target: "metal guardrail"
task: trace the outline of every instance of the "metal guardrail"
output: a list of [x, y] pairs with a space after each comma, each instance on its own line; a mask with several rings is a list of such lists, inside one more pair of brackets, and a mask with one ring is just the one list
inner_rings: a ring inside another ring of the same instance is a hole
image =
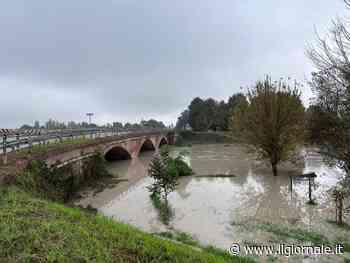
[[51, 130], [42, 129], [34, 130], [36, 129], [26, 130], [12, 130], [0, 129], [0, 136], [2, 136], [2, 140], [0, 142], [0, 149], [2, 149], [2, 154], [3, 164], [7, 164], [7, 153], [25, 148], [30, 148], [34, 145], [43, 145], [58, 142], [62, 142], [67, 139], [88, 138], [92, 139], [108, 137], [121, 135], [125, 135], [133, 133], [137, 134], [144, 133], [167, 131], [168, 130], [150, 129], [144, 129], [132, 130], [109, 128], [88, 128], [84, 129], [73, 129]]

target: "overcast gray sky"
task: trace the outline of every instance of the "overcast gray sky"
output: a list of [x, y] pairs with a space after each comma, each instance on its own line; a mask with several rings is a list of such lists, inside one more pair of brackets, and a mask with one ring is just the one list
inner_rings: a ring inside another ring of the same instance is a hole
[[[292, 1], [270, 0], [178, 0], [174, 1], [154, 0], [101, 0], [62, 0], [58, 1], [38, 0], [6, 0], [1, 2], [0, 17], [0, 128], [13, 128], [24, 123], [32, 124], [34, 120], [43, 121], [49, 119], [84, 121], [86, 112], [95, 112], [94, 120], [99, 123], [118, 121], [138, 121], [152, 117], [168, 122], [175, 122], [178, 115], [195, 96], [226, 99], [242, 87], [250, 86], [267, 74], [271, 74], [273, 78], [290, 77], [303, 81], [309, 76], [312, 66], [304, 55], [306, 44], [314, 40], [314, 25], [322, 32], [329, 26], [332, 18], [346, 14], [342, 0], [296, 0]], [[305, 88], [304, 99], [306, 103], [311, 92]]]

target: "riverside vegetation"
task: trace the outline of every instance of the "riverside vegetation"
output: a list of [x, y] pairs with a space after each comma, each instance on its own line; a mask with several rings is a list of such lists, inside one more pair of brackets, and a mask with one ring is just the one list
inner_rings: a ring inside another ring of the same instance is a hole
[[82, 185], [85, 185], [103, 178], [111, 177], [106, 168], [105, 161], [101, 153], [97, 152], [94, 156], [83, 161], [82, 167], [81, 171], [75, 172], [72, 164], [59, 168], [48, 168], [44, 161], [36, 160], [30, 162], [24, 172], [16, 177], [15, 184], [26, 191], [36, 193], [37, 196], [57, 201], [67, 202]]
[[[188, 240], [182, 244], [174, 242], [152, 234], [145, 233], [133, 227], [77, 207], [70, 207], [65, 204], [82, 185], [87, 182], [94, 182], [110, 176], [106, 169], [102, 155], [98, 153], [93, 157], [84, 162], [82, 172], [77, 177], [73, 177], [73, 167], [69, 166], [58, 169], [50, 169], [41, 161], [33, 161], [24, 172], [16, 178], [16, 182], [12, 185], [0, 186], [0, 262], [214, 262], [253, 262], [250, 258], [234, 257], [224, 251], [210, 247], [201, 247], [194, 243], [188, 244]], [[167, 239], [171, 239], [168, 235]]]
[[166, 147], [161, 150], [160, 154], [155, 156], [150, 163], [150, 167], [148, 171], [149, 176], [155, 180], [152, 185], [147, 188], [151, 192], [150, 197], [154, 206], [159, 212], [159, 218], [164, 224], [168, 225], [169, 221], [172, 216], [172, 210], [168, 202], [168, 195], [176, 189], [177, 183], [178, 178], [184, 176], [189, 176], [194, 174], [193, 170], [191, 169], [183, 159], [185, 152], [180, 152], [177, 157], [174, 158], [170, 156], [169, 149], [170, 148]]

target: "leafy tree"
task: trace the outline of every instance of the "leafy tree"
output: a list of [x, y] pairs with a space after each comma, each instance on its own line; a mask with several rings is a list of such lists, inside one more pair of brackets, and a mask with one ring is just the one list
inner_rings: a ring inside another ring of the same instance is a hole
[[79, 128], [79, 124], [74, 122], [75, 121], [69, 121], [67, 124], [67, 128], [72, 129], [74, 129]]
[[216, 103], [215, 116], [213, 121], [212, 128], [214, 130], [227, 130], [228, 127], [227, 122], [228, 124], [228, 119], [227, 104], [223, 100], [218, 103]]
[[198, 98], [193, 99], [189, 106], [189, 123], [192, 129], [196, 131], [206, 131], [208, 127], [208, 122], [207, 117], [205, 111], [205, 106], [204, 102], [201, 98], [197, 97]]
[[178, 118], [176, 125], [176, 130], [185, 130], [187, 126], [189, 123], [189, 110], [187, 109], [185, 110], [184, 110]]
[[128, 122], [126, 123], [125, 123], [124, 127], [126, 130], [130, 130], [132, 128], [132, 124]]
[[233, 136], [239, 141], [248, 145], [258, 152], [261, 158], [269, 160], [272, 167], [273, 174], [277, 176], [277, 166], [280, 162], [289, 159], [294, 152], [296, 148], [303, 140], [305, 110], [300, 98], [300, 93], [297, 85], [291, 87], [285, 82], [281, 81], [277, 82], [272, 82], [268, 76], [265, 81], [259, 81], [252, 89], [248, 90], [248, 98], [249, 104], [243, 101], [234, 111], [231, 121], [231, 128]]
[[166, 127], [162, 121], [158, 121], [154, 119], [151, 119], [147, 121], [146, 120], [142, 120], [140, 124], [142, 126], [146, 128], [157, 129], [165, 129]]
[[45, 123], [46, 129], [52, 130], [57, 129], [63, 129], [67, 128], [66, 124], [64, 122], [60, 122], [56, 120], [52, 119], [50, 119]]
[[245, 95], [241, 93], [238, 93], [233, 95], [229, 98], [227, 104], [223, 100], [219, 102], [212, 98], [204, 100], [198, 97], [194, 98], [191, 102], [187, 110], [183, 111], [178, 119], [176, 126], [178, 130], [184, 129], [188, 123], [194, 131], [207, 131], [208, 129], [215, 130], [219, 130], [228, 131], [230, 118], [234, 109], [242, 100], [246, 101]]
[[235, 110], [233, 109], [243, 101], [246, 101], [246, 96], [242, 93], [236, 93], [238, 94], [234, 94], [230, 97], [229, 98], [227, 103], [227, 107], [228, 111], [230, 111]]
[[118, 130], [122, 130], [123, 128], [123, 124], [120, 122], [113, 122], [113, 123], [112, 127]]
[[318, 144], [316, 145], [322, 144], [322, 139], [324, 131], [324, 127], [332, 127], [333, 123], [332, 118], [329, 118], [327, 112], [326, 112], [318, 105], [310, 105], [306, 112], [306, 129], [307, 135], [306, 137], [308, 142], [312, 144]]
[[148, 172], [149, 176], [155, 180], [150, 188], [149, 186], [149, 191], [154, 195], [158, 194], [162, 196], [166, 203], [169, 194], [174, 191], [177, 184], [177, 179], [179, 175], [174, 163], [170, 161], [169, 152], [167, 148], [161, 150], [161, 155], [156, 155], [152, 160]]
[[189, 106], [189, 123], [193, 130], [198, 131], [206, 131], [209, 129], [213, 129], [215, 130], [217, 126], [216, 123], [218, 104], [214, 99], [210, 98], [206, 100], [202, 100], [202, 99], [198, 97], [194, 99], [193, 99], [190, 105]]
[[233, 113], [237, 108], [238, 111], [238, 107], [241, 107], [240, 111], [241, 109], [242, 111], [242, 107], [246, 106], [248, 104], [246, 96], [242, 93], [236, 93], [238, 94], [233, 94], [231, 97], [230, 96], [226, 105], [226, 113], [225, 117], [226, 129], [224, 130], [228, 130], [230, 125], [230, 119]]
[[40, 122], [36, 120], [34, 123], [34, 127], [33, 125], [34, 129], [40, 129]]
[[210, 129], [215, 130], [217, 129], [216, 122], [218, 105], [216, 101], [214, 99], [210, 98], [208, 98], [208, 99], [204, 101], [204, 110], [203, 114], [205, 114], [206, 118], [206, 130]]

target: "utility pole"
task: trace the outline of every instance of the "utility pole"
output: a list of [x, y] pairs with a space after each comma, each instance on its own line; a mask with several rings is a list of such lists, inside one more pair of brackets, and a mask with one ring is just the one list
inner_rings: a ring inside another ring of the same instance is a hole
[[86, 113], [87, 117], [88, 115], [89, 121], [89, 125], [91, 125], [91, 117], [95, 114], [93, 113]]

